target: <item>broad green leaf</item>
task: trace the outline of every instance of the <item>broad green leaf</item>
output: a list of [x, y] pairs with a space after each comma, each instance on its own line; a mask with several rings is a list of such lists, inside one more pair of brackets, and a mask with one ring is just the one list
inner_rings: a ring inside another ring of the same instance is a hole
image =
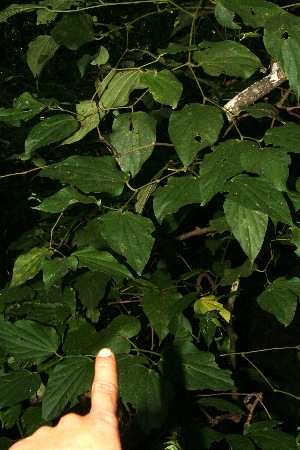
[[182, 177], [173, 177], [169, 178], [167, 185], [156, 190], [154, 194], [153, 206], [155, 215], [160, 224], [162, 222], [166, 215], [175, 213], [183, 206], [189, 204], [196, 203], [200, 204], [201, 200], [201, 194], [200, 179], [192, 176], [186, 176]]
[[95, 57], [90, 63], [91, 65], [95, 65], [99, 66], [103, 65], [107, 63], [109, 59], [109, 53], [107, 49], [103, 46], [100, 46], [98, 52]]
[[91, 247], [83, 247], [85, 248], [75, 251], [72, 255], [78, 258], [79, 264], [79, 268], [83, 267], [87, 267], [91, 270], [97, 271], [101, 271], [108, 275], [112, 277], [116, 276], [120, 276], [128, 278], [133, 278], [130, 272], [124, 265], [119, 263], [111, 254], [105, 251], [99, 251]]
[[298, 278], [286, 279], [281, 277], [278, 278], [272, 283], [267, 286], [267, 289], [258, 296], [257, 301], [261, 308], [273, 314], [279, 322], [286, 326], [288, 326], [292, 321], [296, 312], [297, 302], [299, 301], [300, 293], [300, 281]]
[[21, 418], [22, 428], [24, 430], [26, 430], [26, 435], [28, 436], [32, 434], [39, 428], [42, 426], [50, 426], [52, 425], [50, 421], [46, 421], [42, 419], [42, 407], [40, 406], [30, 406], [30, 407], [26, 409]]
[[233, 234], [241, 246], [243, 250], [248, 257], [253, 262], [257, 256], [262, 246], [265, 236], [268, 224], [268, 215], [260, 211], [256, 211], [248, 209], [228, 198], [225, 199], [224, 206], [224, 210], [225, 216]]
[[235, 434], [224, 434], [224, 438], [230, 445], [230, 449], [233, 450], [255, 450], [255, 447], [252, 441], [246, 436]]
[[41, 267], [43, 272], [43, 280], [45, 284], [45, 289], [49, 289], [52, 284], [56, 281], [64, 277], [68, 273], [70, 269], [74, 271], [77, 269], [78, 262], [77, 258], [71, 256], [69, 257], [59, 258], [55, 258], [51, 260], [46, 259], [42, 261]]
[[275, 147], [279, 147], [287, 151], [287, 152], [300, 153], [300, 126], [295, 123], [291, 122], [284, 125], [278, 127], [270, 128], [267, 131], [264, 138], [265, 145], [272, 145]]
[[51, 9], [55, 10], [59, 10], [61, 11], [69, 9], [73, 5], [78, 5], [78, 0], [41, 0], [43, 1], [39, 1], [39, 6], [45, 6], [50, 9], [38, 9], [37, 12], [37, 25], [47, 24], [52, 21], [56, 18], [58, 13], [54, 12], [51, 12]]
[[32, 373], [25, 369], [17, 370], [8, 373], [0, 372], [0, 408], [7, 407], [23, 401], [34, 395], [40, 387], [41, 381], [39, 375]]
[[226, 411], [236, 413], [245, 416], [246, 414], [242, 409], [235, 404], [229, 401], [222, 399], [214, 397], [209, 397], [211, 398], [201, 398], [196, 402], [198, 403], [205, 407], [213, 407], [220, 411]]
[[43, 303], [34, 305], [34, 310], [27, 315], [26, 319], [38, 322], [42, 324], [54, 326], [60, 325], [65, 323], [71, 316], [71, 311], [69, 305], [61, 303], [52, 303]]
[[109, 246], [106, 240], [103, 238], [101, 230], [101, 216], [91, 219], [84, 228], [79, 228], [75, 233], [75, 240], [77, 247], [81, 247], [90, 246], [96, 249], [101, 250], [109, 250]]
[[[16, 403], [18, 404], [12, 404], [12, 406], [9, 406], [0, 410], [0, 420], [2, 427], [2, 428], [11, 429], [17, 422], [19, 418], [21, 411], [21, 403]], [[3, 374], [0, 374], [0, 378], [1, 376]], [[1, 446], [1, 442], [0, 440], [0, 444]]]
[[248, 148], [241, 153], [241, 163], [245, 171], [255, 173], [264, 177], [277, 189], [281, 191], [286, 191], [286, 184], [289, 174], [289, 166], [291, 162], [289, 155], [285, 152], [275, 149], [266, 148], [260, 149], [254, 145], [252, 149]]
[[[171, 42], [170, 42], [167, 47], [168, 48], [162, 49], [158, 49], [158, 53], [161, 55], [170, 54], [176, 54], [182, 52], [188, 52], [192, 51], [197, 50], [197, 46], [195, 45], [185, 45], [177, 43]], [[148, 73], [150, 72], [145, 72]]]
[[185, 168], [187, 168], [193, 161], [200, 150], [214, 144], [217, 140], [221, 129], [223, 125], [223, 119], [222, 114], [218, 108], [211, 106], [202, 105], [195, 103], [185, 106], [182, 110], [172, 112], [169, 123], [169, 134], [176, 151]]
[[13, 108], [0, 108], [0, 120], [15, 126], [21, 126], [21, 120], [27, 120], [33, 117], [41, 112], [46, 106], [46, 105], [38, 101], [28, 92], [24, 92], [14, 102]]
[[183, 345], [163, 348], [162, 357], [158, 365], [162, 369], [164, 376], [182, 384], [187, 390], [199, 390], [208, 389], [218, 391], [232, 390], [235, 387], [233, 381], [230, 377], [231, 372], [228, 370], [221, 370], [217, 365], [213, 354], [209, 352], [203, 352], [199, 350], [191, 343], [186, 343]]
[[269, 430], [265, 431], [259, 431], [250, 433], [250, 437], [258, 447], [262, 450], [297, 450], [298, 448], [294, 436], [293, 436], [282, 431], [276, 430]]
[[151, 251], [155, 240], [151, 235], [155, 228], [151, 220], [148, 218], [130, 212], [112, 211], [102, 216], [101, 222], [102, 220], [101, 228], [102, 234], [113, 250], [126, 257], [128, 264], [140, 275], [150, 257]]
[[78, 395], [83, 394], [90, 390], [93, 378], [94, 364], [91, 359], [83, 356], [69, 356], [62, 363], [58, 363], [50, 375], [43, 399], [42, 408], [42, 416], [44, 420], [49, 420], [53, 419], [62, 413], [66, 405], [69, 403], [70, 407], [74, 406], [78, 401]]
[[27, 62], [30, 69], [34, 77], [38, 78], [42, 71], [45, 66], [54, 55], [60, 46], [55, 42], [51, 36], [45, 35], [40, 35], [34, 40], [29, 43], [27, 54]]
[[208, 312], [213, 311], [217, 311], [224, 320], [228, 323], [229, 323], [230, 319], [230, 313], [222, 304], [217, 301], [216, 300], [216, 296], [212, 295], [210, 296], [206, 296], [202, 297], [195, 302], [194, 305], [194, 310], [196, 314], [205, 314]]
[[30, 12], [34, 10], [35, 10], [36, 6], [32, 5], [24, 4], [11, 4], [10, 6], [0, 12], [0, 23], [2, 22], [6, 22], [8, 18], [12, 17], [13, 15], [18, 14], [24, 12]]
[[75, 131], [78, 127], [78, 123], [71, 115], [65, 114], [59, 114], [43, 120], [32, 128], [26, 139], [25, 144], [25, 154], [29, 155], [37, 149], [39, 148], [61, 140], [68, 136]]
[[53, 195], [44, 199], [38, 206], [33, 208], [42, 211], [54, 213], [58, 213], [63, 211], [69, 207], [69, 206], [74, 204], [79, 203], [87, 204], [96, 203], [96, 199], [93, 197], [83, 195], [77, 191], [74, 187], [70, 186], [62, 189]]
[[136, 70], [128, 71], [118, 71], [112, 70], [108, 75], [101, 83], [97, 91], [99, 98], [99, 108], [100, 114], [104, 114], [110, 110], [124, 106], [128, 104], [129, 100], [129, 96], [132, 91], [136, 89], [142, 89], [143, 87], [140, 83], [140, 72]]
[[200, 50], [193, 53], [193, 59], [202, 66], [203, 70], [208, 74], [212, 76], [218, 76], [222, 73], [233, 76], [243, 77], [244, 79], [248, 78], [259, 68], [263, 66], [259, 58], [246, 47], [234, 41], [227, 41], [213, 42], [203, 41], [199, 46]]
[[75, 155], [68, 158], [61, 162], [49, 166], [41, 171], [39, 175], [61, 180], [64, 183], [66, 183], [76, 187], [86, 193], [95, 192], [105, 192], [116, 196], [121, 194], [123, 190], [124, 184], [128, 179], [128, 175], [120, 171], [116, 167], [116, 163], [113, 157], [109, 156], [100, 157], [84, 156], [79, 156]]
[[264, 44], [267, 50], [278, 62], [283, 72], [288, 79], [290, 85], [299, 99], [300, 96], [300, 87], [299, 82], [300, 64], [298, 56], [298, 51], [300, 43], [300, 18], [287, 12], [282, 11], [281, 14], [278, 14], [265, 22]]
[[20, 320], [13, 324], [2, 319], [0, 329], [0, 342], [6, 349], [9, 354], [19, 361], [30, 361], [36, 363], [43, 361], [53, 355], [57, 349], [60, 343], [60, 338], [55, 329], [29, 320]]
[[168, 335], [170, 322], [184, 310], [187, 306], [183, 300], [182, 296], [176, 292], [172, 292], [156, 290], [152, 290], [145, 293], [142, 304], [143, 310], [155, 332], [157, 333], [160, 343]]
[[148, 367], [147, 360], [139, 356], [132, 357], [129, 354], [127, 359], [118, 360], [118, 370], [120, 382], [120, 395], [124, 404], [130, 403], [136, 410], [136, 416], [139, 423], [144, 432], [148, 434], [154, 428], [159, 428], [164, 423], [168, 410], [168, 403], [172, 396], [172, 388], [168, 382], [158, 373]]
[[77, 12], [70, 14], [64, 14], [62, 17], [52, 30], [51, 35], [55, 42], [60, 45], [64, 45], [71, 50], [78, 50], [82, 45], [95, 39], [95, 35], [93, 29], [93, 20], [91, 15], [85, 12]]
[[145, 112], [137, 112], [135, 113], [127, 113], [117, 116], [114, 120], [110, 137], [110, 142], [116, 151], [115, 153], [116, 159], [123, 172], [130, 172], [133, 178], [138, 173], [142, 165], [150, 156], [154, 148], [156, 137], [156, 123], [155, 119]]
[[82, 355], [84, 352], [84, 346], [86, 342], [87, 342], [95, 335], [96, 331], [94, 327], [81, 318], [81, 319], [76, 318], [75, 320], [69, 322], [70, 324], [69, 328], [67, 332], [64, 340], [63, 349], [64, 353], [68, 356], [75, 355]]
[[[277, 108], [270, 104], [266, 103], [257, 103], [251, 106], [243, 107], [240, 109], [243, 111], [249, 112], [252, 117], [256, 118], [269, 117], [274, 118], [280, 120], [280, 117]], [[269, 128], [269, 130], [275, 129], [273, 128]]]
[[227, 28], [232, 29], [240, 29], [241, 27], [235, 23], [233, 21], [235, 13], [224, 7], [221, 3], [222, 2], [218, 2], [215, 9], [215, 17], [219, 24]]
[[254, 28], [264, 26], [266, 20], [282, 12], [282, 10], [279, 6], [264, 0], [243, 0], [242, 2], [239, 0], [220, 0], [220, 4], [224, 7], [233, 12], [238, 14], [242, 19], [245, 25], [249, 25]]
[[288, 224], [292, 224], [292, 220], [287, 203], [281, 192], [277, 190], [261, 177], [252, 177], [243, 174], [235, 177], [225, 184], [224, 190], [228, 190], [229, 194], [227, 198], [237, 203], [245, 208], [255, 211], [260, 211], [271, 217], [273, 221], [280, 221]]
[[88, 309], [93, 310], [97, 308], [100, 301], [104, 296], [107, 284], [111, 277], [101, 272], [90, 271], [83, 274], [78, 277], [74, 283], [74, 287], [77, 291], [79, 300], [83, 306]]
[[52, 254], [52, 251], [44, 247], [40, 248], [35, 248], [31, 249], [28, 253], [21, 254], [16, 260], [13, 271], [13, 275], [11, 283], [11, 287], [17, 286], [22, 284], [28, 280], [31, 279], [41, 270], [43, 261], [47, 258], [50, 258]]
[[225, 268], [223, 277], [222, 278], [219, 284], [222, 286], [226, 286], [231, 285], [237, 281], [240, 277], [249, 277], [257, 268], [256, 264], [254, 264], [248, 259], [247, 259], [244, 264], [240, 266], [233, 269], [227, 268]]
[[140, 80], [141, 84], [147, 87], [153, 96], [154, 100], [160, 103], [171, 106], [173, 110], [176, 108], [180, 99], [182, 93], [183, 87], [182, 83], [168, 70], [165, 69], [161, 71], [152, 70], [147, 71], [142, 74]]
[[133, 316], [127, 315], [119, 315], [103, 330], [97, 333], [84, 343], [82, 350], [83, 354], [94, 354], [98, 352], [100, 348], [108, 347], [116, 354], [125, 353], [129, 353], [131, 349], [130, 339], [138, 334], [141, 329], [141, 325], [138, 319]]
[[80, 127], [74, 134], [69, 137], [64, 141], [63, 141], [61, 145], [66, 145], [71, 144], [80, 140], [89, 133], [89, 132], [97, 127], [100, 121], [100, 117], [98, 109], [95, 101], [91, 102], [90, 100], [85, 100], [76, 105], [77, 117]]
[[201, 206], [203, 206], [216, 194], [221, 191], [226, 180], [242, 172], [243, 171], [243, 167], [240, 161], [241, 155], [245, 151], [249, 150], [251, 152], [258, 145], [254, 143], [246, 140], [228, 140], [213, 148], [213, 152], [206, 154], [200, 168], [200, 179], [201, 201]]

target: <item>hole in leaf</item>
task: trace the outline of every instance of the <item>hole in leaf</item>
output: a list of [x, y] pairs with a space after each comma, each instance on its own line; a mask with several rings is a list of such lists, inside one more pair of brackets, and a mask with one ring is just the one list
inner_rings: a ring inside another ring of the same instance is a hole
[[284, 32], [281, 36], [281, 38], [285, 40], [288, 39], [289, 39], [289, 35], [288, 32]]
[[202, 140], [200, 135], [198, 133], [195, 137], [195, 139], [197, 142], [201, 142]]
[[255, 12], [251, 7], [250, 11], [253, 16], [255, 15]]

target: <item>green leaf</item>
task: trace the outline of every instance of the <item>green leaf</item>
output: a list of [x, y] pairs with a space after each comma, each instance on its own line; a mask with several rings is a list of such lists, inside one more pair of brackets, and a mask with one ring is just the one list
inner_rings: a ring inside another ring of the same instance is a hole
[[46, 106], [46, 105], [38, 101], [28, 92], [24, 92], [14, 102], [13, 108], [0, 108], [0, 120], [15, 126], [21, 126], [21, 120], [27, 120], [35, 116], [41, 112]]
[[243, 250], [248, 257], [253, 262], [257, 256], [262, 246], [265, 236], [268, 224], [268, 215], [265, 213], [248, 209], [228, 198], [224, 201], [224, 211], [226, 219], [235, 237], [240, 244]]
[[231, 372], [228, 370], [221, 370], [217, 365], [213, 354], [209, 352], [203, 352], [199, 350], [191, 343], [186, 343], [183, 345], [163, 348], [162, 358], [158, 365], [163, 371], [164, 376], [182, 384], [187, 390], [199, 390], [208, 389], [216, 391], [232, 390], [235, 387], [233, 381], [230, 377]]
[[[21, 411], [21, 403], [16, 403], [18, 404], [14, 404], [11, 406], [7, 407], [0, 410], [0, 419], [2, 426], [2, 428], [11, 429], [17, 422], [19, 418]], [[0, 444], [1, 446], [1, 442], [0, 440]], [[1, 378], [1, 373], [0, 376]]]
[[60, 338], [55, 329], [51, 327], [45, 326], [29, 320], [20, 320], [13, 324], [2, 320], [0, 330], [0, 341], [4, 346], [9, 354], [19, 361], [30, 361], [36, 363], [41, 362], [53, 355], [56, 351], [60, 343]]
[[34, 374], [24, 369], [22, 369], [7, 373], [0, 372], [0, 408], [7, 407], [23, 401], [27, 399], [36, 393], [40, 386], [41, 382], [40, 378], [38, 374]]
[[64, 324], [66, 320], [70, 318], [71, 315], [70, 306], [66, 304], [58, 303], [43, 303], [41, 304], [36, 304], [33, 311], [28, 314], [26, 318], [30, 320], [36, 321], [42, 324], [56, 326], [60, 324]]
[[250, 437], [258, 447], [262, 450], [297, 450], [298, 448], [294, 436], [278, 430], [270, 430], [266, 431], [260, 431], [250, 433]]
[[147, 360], [139, 356], [133, 356], [128, 355], [126, 359], [118, 360], [118, 370], [120, 382], [120, 393], [123, 403], [130, 403], [136, 410], [136, 416], [139, 423], [144, 432], [149, 434], [153, 428], [159, 428], [163, 424], [168, 412], [168, 403], [172, 396], [172, 388], [168, 382], [158, 373], [148, 367]]
[[96, 199], [94, 197], [90, 197], [80, 194], [76, 189], [71, 186], [62, 189], [53, 195], [44, 199], [38, 206], [33, 208], [42, 211], [54, 213], [58, 213], [63, 211], [69, 207], [69, 206], [74, 204], [79, 203], [87, 204], [96, 203]]
[[136, 213], [141, 214], [142, 214], [145, 206], [148, 200], [157, 187], [157, 183], [154, 181], [155, 182], [146, 185], [141, 188], [140, 189], [137, 195], [137, 200], [135, 204], [135, 209]]
[[39, 148], [61, 140], [68, 136], [75, 131], [78, 127], [78, 123], [71, 115], [65, 114], [56, 115], [41, 121], [41, 122], [34, 126], [28, 135], [25, 144], [25, 154], [29, 155], [34, 151]]
[[233, 450], [242, 450], [240, 449], [247, 450], [255, 450], [255, 447], [253, 443], [248, 437], [236, 434], [226, 434], [225, 433], [224, 438], [230, 445], [230, 449]]
[[231, 412], [245, 416], [246, 415], [244, 411], [236, 405], [233, 403], [226, 400], [221, 399], [213, 397], [209, 398], [201, 398], [196, 402], [203, 406], [208, 407], [213, 407], [219, 410], [220, 411], [226, 411]]
[[234, 15], [235, 15], [233, 11], [231, 11], [223, 6], [222, 5], [220, 1], [216, 6], [215, 11], [215, 17], [219, 24], [227, 28], [232, 29], [240, 29], [241, 27], [233, 22]]
[[51, 36], [45, 35], [40, 35], [34, 40], [30, 42], [28, 47], [27, 54], [27, 62], [30, 69], [34, 77], [38, 78], [42, 71], [45, 66], [54, 55], [60, 46], [55, 42]]
[[200, 179], [201, 201], [201, 206], [203, 206], [216, 194], [221, 191], [225, 181], [243, 171], [243, 167], [240, 160], [242, 154], [248, 150], [251, 152], [258, 145], [254, 143], [246, 140], [228, 140], [214, 147], [213, 151], [205, 156], [200, 168]]
[[263, 66], [259, 58], [246, 47], [234, 41], [228, 41], [212, 42], [204, 41], [199, 45], [200, 51], [194, 52], [193, 59], [202, 66], [203, 70], [208, 74], [212, 76], [218, 76], [222, 73], [232, 76], [244, 77], [244, 79], [248, 78], [259, 68]]
[[136, 214], [129, 212], [112, 211], [102, 216], [101, 221], [102, 221], [101, 228], [102, 234], [113, 250], [126, 257], [128, 264], [140, 275], [146, 264], [149, 259], [154, 242], [154, 239], [151, 235], [155, 228], [151, 220]]
[[248, 258], [243, 265], [240, 266], [233, 269], [226, 269], [225, 267], [224, 274], [219, 284], [222, 286], [232, 285], [234, 283], [241, 277], [248, 277], [257, 269], [257, 265], [252, 263]]
[[93, 20], [90, 14], [83, 12], [76, 12], [71, 14], [64, 14], [62, 17], [52, 30], [51, 35], [55, 42], [60, 45], [64, 45], [71, 50], [78, 50], [82, 45], [95, 39], [95, 35], [93, 29]]
[[264, 177], [277, 189], [281, 191], [286, 191], [286, 184], [289, 174], [289, 166], [291, 162], [289, 155], [284, 152], [277, 149], [264, 148], [260, 149], [254, 145], [250, 152], [250, 147], [241, 153], [241, 163], [245, 171], [255, 173]]
[[27, 437], [28, 436], [32, 434], [39, 428], [42, 426], [51, 426], [51, 422], [50, 421], [46, 421], [42, 419], [42, 407], [40, 406], [32, 406], [28, 408], [27, 408], [23, 415], [22, 416], [21, 421], [23, 431], [25, 428], [26, 432]]
[[164, 70], [158, 72], [157, 70], [148, 70], [142, 74], [140, 80], [141, 84], [147, 87], [153, 96], [154, 100], [160, 103], [171, 106], [173, 110], [176, 108], [180, 99], [182, 93], [183, 87], [182, 83], [168, 70], [164, 69]]
[[172, 112], [169, 123], [169, 134], [176, 151], [185, 168], [187, 168], [193, 161], [199, 151], [206, 147], [214, 144], [217, 140], [221, 129], [223, 125], [223, 119], [222, 114], [218, 108], [211, 106], [205, 106], [196, 103], [185, 106], [182, 110]]
[[278, 278], [272, 283], [267, 286], [267, 289], [258, 296], [257, 301], [261, 308], [273, 314], [279, 322], [286, 326], [287, 326], [293, 321], [300, 295], [300, 281], [298, 278], [286, 279], [281, 277]]
[[86, 247], [84, 248], [73, 252], [73, 256], [77, 256], [79, 263], [79, 268], [83, 267], [87, 267], [92, 270], [97, 271], [101, 271], [108, 275], [113, 276], [120, 276], [128, 278], [133, 278], [130, 272], [124, 265], [119, 263], [111, 254], [105, 251], [99, 251], [91, 247]]
[[225, 188], [229, 193], [227, 198], [237, 203], [245, 208], [255, 211], [260, 211], [270, 216], [273, 221], [280, 221], [288, 224], [292, 224], [292, 220], [287, 203], [281, 192], [277, 190], [261, 177], [252, 177], [243, 174], [235, 177], [229, 182], [226, 183]]
[[68, 356], [75, 355], [82, 355], [84, 352], [84, 347], [87, 342], [94, 337], [96, 331], [94, 327], [88, 323], [82, 318], [77, 318], [74, 320], [69, 322], [70, 324], [64, 341], [63, 348], [64, 353]]
[[[269, 117], [274, 118], [280, 121], [280, 117], [277, 108], [270, 104], [266, 103], [256, 103], [256, 104], [252, 106], [242, 107], [241, 110], [244, 111], [249, 112], [252, 117], [256, 118]], [[269, 130], [275, 129], [273, 128], [269, 128]]]
[[300, 148], [299, 144], [300, 140], [300, 126], [295, 123], [291, 122], [281, 126], [268, 129], [264, 137], [264, 141], [266, 145], [272, 145], [276, 147], [280, 147], [282, 149], [288, 151], [286, 152], [300, 153]]
[[90, 246], [96, 249], [101, 250], [108, 250], [109, 246], [106, 240], [103, 238], [101, 230], [101, 216], [91, 219], [84, 228], [79, 228], [75, 233], [75, 241], [78, 247]]
[[97, 272], [91, 271], [83, 274], [78, 277], [74, 283], [74, 287], [78, 293], [78, 297], [83, 306], [88, 309], [93, 310], [97, 308], [102, 298], [104, 297], [107, 284], [111, 277], [101, 272]]
[[32, 278], [41, 270], [43, 261], [47, 258], [50, 258], [52, 254], [52, 251], [46, 248], [39, 248], [35, 247], [28, 252], [20, 255], [16, 260], [13, 271], [13, 275], [11, 283], [11, 287], [17, 286], [22, 284], [28, 280]]
[[115, 71], [113, 69], [101, 83], [98, 89], [99, 103], [99, 110], [101, 114], [105, 114], [107, 112], [112, 109], [121, 107], [127, 105], [129, 101], [129, 96], [132, 91], [136, 89], [141, 89], [143, 88], [140, 83], [140, 72], [136, 70], [130, 71]]
[[120, 171], [116, 168], [116, 164], [114, 158], [110, 156], [99, 157], [83, 156], [79, 156], [75, 155], [68, 158], [61, 162], [49, 166], [41, 171], [39, 175], [61, 180], [64, 183], [72, 185], [87, 193], [94, 192], [105, 192], [116, 196], [121, 194], [125, 183], [128, 179], [128, 175]]
[[279, 6], [264, 0], [243, 0], [243, 3], [239, 0], [220, 0], [220, 4], [224, 7], [233, 12], [238, 14], [242, 19], [245, 25], [249, 25], [254, 28], [264, 26], [266, 20], [282, 12], [282, 10]]
[[[69, 8], [73, 5], [78, 5], [78, 0], [41, 0], [43, 1], [39, 1], [39, 6], [45, 6], [49, 8], [50, 9], [63, 11], [64, 10], [71, 9]], [[49, 11], [50, 10], [42, 9], [38, 9], [37, 12], [37, 25], [47, 24], [52, 21], [57, 17], [58, 13]]]
[[80, 127], [74, 134], [69, 137], [64, 141], [63, 141], [61, 145], [67, 145], [71, 144], [80, 140], [89, 133], [89, 132], [97, 127], [100, 121], [100, 117], [98, 109], [95, 101], [91, 102], [90, 100], [85, 100], [76, 105], [77, 117]]
[[300, 43], [300, 19], [296, 16], [283, 11], [265, 22], [264, 44], [267, 50], [278, 62], [281, 68], [298, 98], [300, 97], [299, 75], [300, 69], [300, 64], [298, 56], [298, 50]]
[[156, 123], [155, 119], [145, 112], [138, 112], [134, 113], [127, 113], [120, 115], [115, 118], [112, 126], [113, 130], [110, 136], [110, 141], [115, 150], [116, 159], [123, 172], [130, 172], [133, 178], [138, 173], [142, 165], [150, 156], [154, 148], [156, 137]]
[[8, 18], [12, 17], [13, 15], [18, 14], [24, 12], [30, 12], [34, 10], [35, 10], [36, 6], [25, 4], [11, 4], [9, 7], [4, 10], [0, 12], [0, 23], [2, 22], [6, 22]]
[[68, 273], [70, 269], [74, 272], [77, 268], [78, 262], [77, 258], [71, 256], [69, 257], [59, 258], [55, 258], [51, 260], [46, 259], [42, 261], [41, 267], [43, 271], [43, 280], [45, 284], [45, 289], [49, 289], [54, 282], [64, 277]]
[[167, 185], [156, 190], [154, 194], [153, 206], [155, 215], [160, 224], [162, 222], [166, 215], [175, 213], [183, 206], [194, 203], [200, 204], [201, 200], [201, 185], [200, 179], [192, 176], [186, 176], [184, 177], [173, 177], [169, 178]]
[[50, 375], [43, 399], [42, 408], [42, 418], [45, 420], [49, 420], [53, 419], [63, 412], [63, 411], [68, 402], [72, 408], [78, 401], [78, 395], [86, 393], [91, 387], [93, 379], [94, 365], [93, 361], [89, 358], [82, 356], [71, 356], [66, 358], [62, 363], [58, 363]]

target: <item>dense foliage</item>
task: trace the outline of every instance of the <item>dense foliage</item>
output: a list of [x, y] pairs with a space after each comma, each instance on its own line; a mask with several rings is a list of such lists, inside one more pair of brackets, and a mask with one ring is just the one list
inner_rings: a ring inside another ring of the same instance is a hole
[[4, 5], [0, 13], [1, 45], [0, 77], [1, 93], [0, 121], [2, 212], [2, 275], [0, 335], [0, 418], [2, 425], [1, 449], [9, 448], [13, 441], [29, 434], [43, 424], [55, 424], [62, 414], [72, 409], [83, 413], [88, 407], [88, 393], [93, 375], [93, 358], [100, 347], [109, 347], [117, 354], [120, 395], [119, 419], [124, 449], [185, 449], [281, 450], [299, 448], [297, 432], [300, 416], [299, 342], [300, 254], [299, 211], [300, 205], [300, 128], [299, 124], [300, 66], [300, 3], [258, 0], [135, 0], [131, 1], [71, 0], [38, 0]]

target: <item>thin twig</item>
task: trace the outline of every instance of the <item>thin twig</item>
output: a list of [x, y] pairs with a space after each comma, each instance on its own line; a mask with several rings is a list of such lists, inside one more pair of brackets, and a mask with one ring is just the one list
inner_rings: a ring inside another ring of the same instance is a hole
[[185, 233], [182, 234], [176, 237], [177, 240], [183, 240], [187, 239], [191, 237], [197, 236], [203, 234], [214, 232], [218, 231], [216, 227], [203, 227], [205, 228], [196, 227], [195, 229], [189, 232]]

